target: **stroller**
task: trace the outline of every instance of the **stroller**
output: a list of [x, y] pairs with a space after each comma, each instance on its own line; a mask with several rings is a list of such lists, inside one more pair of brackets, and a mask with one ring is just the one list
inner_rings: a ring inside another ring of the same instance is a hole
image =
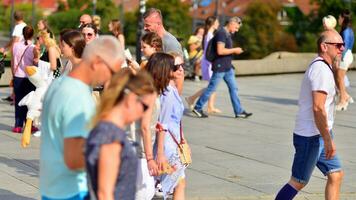
[[198, 52], [192, 57], [189, 57], [189, 55], [187, 50], [184, 46], [183, 48], [184, 60], [185, 67], [184, 65], [185, 75], [185, 77], [189, 79], [194, 79], [195, 73], [195, 67], [196, 63], [200, 60], [201, 56], [202, 55], [200, 51], [196, 51]]

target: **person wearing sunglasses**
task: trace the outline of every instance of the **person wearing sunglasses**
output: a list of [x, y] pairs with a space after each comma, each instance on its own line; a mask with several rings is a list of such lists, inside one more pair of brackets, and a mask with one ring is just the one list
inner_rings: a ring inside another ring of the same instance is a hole
[[93, 130], [91, 131], [87, 140], [85, 156], [86, 158], [86, 166], [89, 177], [89, 183], [96, 198], [90, 199], [106, 199], [129, 200], [135, 199], [138, 162], [138, 158], [132, 144], [128, 139], [125, 129], [131, 123], [142, 118], [145, 113], [154, 102], [155, 96], [155, 89], [151, 76], [145, 71], [140, 71], [135, 75], [129, 68], [125, 68], [113, 76], [108, 86], [104, 91], [96, 114], [93, 120]]
[[[159, 52], [154, 54], [150, 57], [146, 66], [147, 70], [152, 76], [159, 95], [160, 105], [158, 123], [163, 128], [156, 133], [156, 140], [154, 146], [155, 157], [159, 168], [159, 170], [163, 173], [155, 178], [161, 183], [163, 196], [166, 198], [169, 194], [173, 193], [173, 199], [185, 199], [185, 171], [186, 167], [180, 161], [177, 150], [177, 145], [172, 137], [172, 134], [179, 142], [180, 140], [181, 120], [183, 115], [184, 107], [174, 80], [174, 71], [176, 71], [182, 66], [174, 65], [174, 57], [168, 54]], [[167, 165], [172, 166], [169, 168], [174, 168], [173, 173], [170, 169], [167, 173]]]
[[300, 190], [306, 186], [310, 179], [313, 171], [316, 166], [327, 177], [327, 181], [325, 189], [325, 199], [332, 200], [339, 199], [340, 189], [343, 176], [343, 172], [339, 157], [336, 152], [336, 146], [333, 140], [333, 128], [336, 88], [334, 77], [334, 73], [337, 69], [344, 49], [344, 44], [340, 35], [334, 30], [329, 30], [322, 33], [317, 42], [318, 52], [318, 56], [310, 64], [305, 73], [302, 81], [298, 104], [299, 109], [296, 117], [295, 126], [293, 133], [293, 142], [295, 150], [291, 177], [288, 183], [284, 185], [275, 198], [277, 200], [290, 200], [294, 198]]
[[82, 26], [81, 27], [81, 31], [85, 39], [86, 43], [87, 44], [88, 44], [94, 40], [94, 39], [98, 37], [97, 36], [98, 31], [96, 26], [95, 25], [90, 23], [91, 24], [85, 24]]
[[[43, 102], [41, 125], [40, 166], [40, 192], [43, 200], [59, 199], [82, 200], [88, 196], [87, 180], [85, 169], [85, 161], [83, 151], [86, 139], [89, 133], [88, 127], [88, 123], [94, 115], [96, 106], [92, 94], [92, 87], [96, 85], [102, 85], [108, 81], [121, 69], [121, 65], [125, 59], [123, 51], [120, 44], [114, 36], [103, 36], [88, 44], [85, 48], [80, 63], [67, 74], [65, 74], [52, 82], [45, 95]], [[137, 103], [142, 110], [141, 102], [138, 99]]]

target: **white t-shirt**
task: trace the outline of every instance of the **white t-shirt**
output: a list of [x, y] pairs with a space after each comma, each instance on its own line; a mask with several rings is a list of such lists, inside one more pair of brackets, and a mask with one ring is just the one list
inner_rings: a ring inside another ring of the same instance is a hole
[[321, 57], [317, 57], [305, 72], [301, 87], [298, 104], [299, 106], [299, 110], [297, 114], [294, 132], [295, 134], [308, 137], [320, 134], [320, 133], [315, 123], [313, 109], [313, 102], [312, 91], [323, 91], [327, 93], [327, 96], [325, 104], [325, 108], [327, 115], [327, 121], [329, 130], [331, 130], [333, 125], [334, 119], [334, 115], [335, 95], [336, 93], [334, 77], [332, 72], [328, 65], [322, 61], [318, 61], [314, 62], [316, 60], [321, 60]]
[[26, 25], [26, 23], [22, 22], [22, 23], [15, 25], [12, 35], [12, 37], [19, 37], [20, 39], [19, 41], [23, 40], [23, 29]]

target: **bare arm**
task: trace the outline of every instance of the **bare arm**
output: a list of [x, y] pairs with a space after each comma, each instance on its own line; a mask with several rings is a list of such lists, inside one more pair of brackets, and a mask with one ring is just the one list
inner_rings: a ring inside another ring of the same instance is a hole
[[118, 40], [120, 41], [120, 45], [121, 44], [123, 49], [125, 49], [125, 39], [123, 34], [121, 34], [118, 36]]
[[152, 101], [152, 106], [151, 104], [149, 108], [144, 114], [141, 123], [141, 128], [142, 136], [144, 144], [144, 148], [146, 156], [147, 163], [150, 174], [151, 175], [158, 175], [158, 167], [155, 161], [154, 160], [152, 143], [150, 127], [151, 122], [152, 118], [153, 108], [155, 103], [154, 99], [156, 99], [156, 95], [155, 95], [153, 100]]
[[77, 138], [65, 138], [64, 141], [64, 159], [65, 163], [69, 169], [74, 170], [80, 170], [84, 169], [85, 165], [84, 152], [83, 152], [85, 141], [85, 139], [80, 137], [75, 137]]
[[20, 42], [20, 38], [15, 36], [16, 37], [12, 37], [8, 43], [2, 48], [0, 48], [0, 52], [3, 53], [5, 53], [6, 49], [11, 50], [14, 43], [18, 42], [19, 40]]
[[239, 54], [240, 54], [244, 51], [242, 49], [238, 47], [229, 49], [227, 48], [225, 48], [225, 44], [221, 42], [217, 42], [217, 54], [221, 56], [224, 55]]
[[334, 144], [331, 138], [331, 136], [329, 132], [327, 121], [327, 115], [325, 109], [325, 105], [327, 94], [323, 91], [313, 91], [313, 110], [315, 123], [322, 137], [323, 137], [325, 149], [326, 158], [328, 159], [332, 158], [335, 154], [336, 153], [336, 149]]
[[102, 145], [100, 151], [99, 155], [98, 176], [98, 199], [101, 200], [114, 200], [114, 193], [116, 180], [119, 173], [120, 163], [121, 163], [120, 156], [122, 148], [121, 144], [114, 142], [116, 143]]
[[57, 47], [50, 47], [48, 50], [49, 59], [50, 65], [50, 67], [52, 71], [56, 70], [57, 66], [57, 58], [59, 57], [58, 52], [56, 48]]

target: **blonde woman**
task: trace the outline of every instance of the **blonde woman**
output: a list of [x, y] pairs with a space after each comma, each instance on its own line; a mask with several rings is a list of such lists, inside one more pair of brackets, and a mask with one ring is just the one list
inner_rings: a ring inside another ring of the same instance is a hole
[[[37, 59], [39, 56], [39, 60], [45, 62], [49, 63], [49, 67], [52, 72], [53, 70], [53, 77], [56, 78], [60, 76], [61, 67], [60, 54], [60, 49], [53, 38], [50, 37], [50, 33], [46, 31], [40, 31], [37, 38], [39, 43], [39, 45], [43, 45], [45, 47], [43, 51], [44, 52], [40, 52], [40, 49], [37, 45]], [[38, 63], [38, 58], [37, 61]]]
[[126, 136], [125, 127], [131, 123], [142, 118], [144, 114], [153, 104], [155, 97], [155, 88], [151, 77], [145, 71], [141, 71], [134, 75], [131, 70], [126, 68], [122, 70], [113, 76], [108, 87], [103, 93], [100, 105], [98, 106], [97, 113], [93, 121], [95, 126], [88, 137], [85, 156], [86, 156], [86, 167], [88, 171], [90, 185], [93, 192], [97, 199], [111, 199], [130, 200], [135, 199], [138, 159], [132, 145]]

